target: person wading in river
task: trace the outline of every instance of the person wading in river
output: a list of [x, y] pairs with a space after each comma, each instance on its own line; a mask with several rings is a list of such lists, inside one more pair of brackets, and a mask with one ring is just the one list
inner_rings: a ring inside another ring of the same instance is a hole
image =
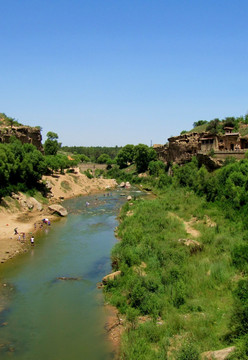
[[32, 236], [30, 240], [32, 247], [34, 244], [34, 237]]

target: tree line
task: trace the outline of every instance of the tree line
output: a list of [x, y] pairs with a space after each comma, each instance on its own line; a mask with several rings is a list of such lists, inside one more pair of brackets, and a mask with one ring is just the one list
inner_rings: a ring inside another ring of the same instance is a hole
[[62, 146], [60, 150], [71, 153], [75, 155], [84, 155], [92, 162], [97, 162], [97, 160], [100, 156], [104, 154], [108, 155], [109, 158], [113, 160], [117, 155], [121, 148], [117, 146], [113, 147], [107, 147], [93, 146], [89, 147], [81, 146]]

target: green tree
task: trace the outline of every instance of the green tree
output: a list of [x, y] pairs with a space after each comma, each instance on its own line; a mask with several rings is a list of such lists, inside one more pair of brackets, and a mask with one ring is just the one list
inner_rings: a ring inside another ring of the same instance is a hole
[[101, 164], [105, 164], [109, 161], [111, 161], [111, 160], [110, 156], [106, 154], [104, 154], [100, 155], [97, 159], [97, 163]]
[[140, 145], [135, 146], [135, 150], [134, 160], [136, 164], [137, 170], [139, 173], [144, 172], [148, 169], [148, 166], [149, 162], [157, 159], [157, 155], [156, 151], [152, 148], [150, 148], [146, 145], [142, 144], [138, 144]]
[[205, 124], [209, 121], [204, 120], [200, 120], [198, 121], [193, 123], [193, 126], [194, 128]]
[[83, 154], [79, 156], [79, 157], [82, 163], [83, 162], [90, 162], [90, 158], [87, 156]]
[[129, 163], [130, 164], [133, 163], [134, 157], [134, 145], [129, 144], [125, 146], [119, 151], [119, 152], [117, 156], [116, 161], [117, 164], [121, 169], [127, 167]]
[[236, 288], [233, 293], [234, 297], [234, 309], [233, 314], [231, 320], [231, 326], [232, 330], [235, 335], [243, 335], [247, 334], [248, 328], [248, 281], [247, 279], [243, 279], [238, 282], [238, 283]]
[[217, 133], [221, 132], [221, 131], [223, 128], [222, 124], [218, 118], [214, 118], [216, 119], [211, 120], [208, 125], [207, 124], [206, 130], [213, 134], [217, 134]]
[[57, 138], [58, 140], [58, 136], [56, 133], [52, 132], [48, 132], [47, 135], [47, 139], [44, 144], [44, 147], [45, 155], [56, 155], [61, 145], [61, 144], [58, 143]]
[[57, 171], [59, 170], [60, 166], [57, 156], [50, 155], [46, 155], [48, 156], [45, 156], [45, 160], [48, 170], [49, 168], [52, 172]]
[[156, 161], [152, 160], [151, 162], [150, 160], [148, 167], [150, 175], [158, 176], [163, 173], [165, 173], [165, 164], [161, 161], [160, 160]]

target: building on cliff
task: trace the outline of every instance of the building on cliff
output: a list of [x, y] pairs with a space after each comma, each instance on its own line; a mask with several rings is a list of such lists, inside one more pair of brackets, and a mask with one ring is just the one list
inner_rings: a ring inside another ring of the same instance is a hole
[[234, 128], [228, 127], [224, 127], [225, 133], [223, 134], [212, 134], [209, 132], [198, 133], [194, 132], [174, 137], [168, 138], [168, 144], [164, 145], [159, 145], [157, 144], [153, 146], [158, 155], [159, 159], [167, 163], [173, 163], [182, 164], [191, 160], [193, 156], [197, 156], [202, 160], [212, 157], [217, 167], [221, 166], [224, 160], [228, 157], [234, 157], [239, 160], [244, 158], [246, 150], [248, 152], [248, 135], [242, 137], [239, 132], [232, 132]]
[[43, 153], [44, 152], [43, 147], [41, 142], [42, 140], [41, 131], [40, 133], [40, 128], [36, 127], [22, 126], [1, 126], [0, 129], [0, 143], [8, 143], [10, 142], [10, 138], [14, 136], [24, 144], [25, 143], [29, 143], [34, 145], [37, 149]]

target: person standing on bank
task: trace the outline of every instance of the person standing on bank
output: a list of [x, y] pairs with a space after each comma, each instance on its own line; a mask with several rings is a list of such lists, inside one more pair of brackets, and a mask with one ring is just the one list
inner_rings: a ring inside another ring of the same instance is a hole
[[32, 247], [34, 244], [34, 237], [32, 236], [30, 240]]

